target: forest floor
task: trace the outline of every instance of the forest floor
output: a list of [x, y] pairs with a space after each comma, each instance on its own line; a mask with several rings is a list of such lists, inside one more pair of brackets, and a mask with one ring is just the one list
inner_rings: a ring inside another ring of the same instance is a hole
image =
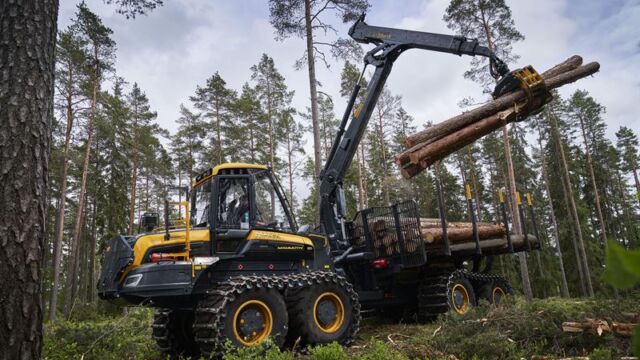
[[[346, 349], [334, 344], [294, 353], [267, 346], [260, 349], [255, 348], [224, 356], [228, 360], [261, 358], [268, 359], [288, 359], [299, 358], [315, 360], [338, 360], [356, 358], [365, 360], [386, 359], [546, 359], [577, 357], [587, 357], [591, 359], [618, 359], [630, 355], [630, 339], [607, 331], [599, 335], [595, 332], [569, 333], [562, 331], [562, 323], [566, 321], [583, 321], [590, 319], [625, 322], [627, 313], [640, 313], [640, 294], [632, 294], [621, 300], [551, 298], [527, 303], [520, 298], [513, 299], [507, 308], [491, 308], [482, 305], [464, 316], [448, 314], [431, 323], [422, 325], [397, 323], [377, 317], [365, 318], [356, 342]], [[164, 359], [156, 349], [150, 335], [150, 325], [153, 314], [149, 309], [131, 308], [125, 316], [107, 315], [103, 305], [78, 309], [71, 320], [60, 320], [45, 325], [45, 340], [44, 359]]]

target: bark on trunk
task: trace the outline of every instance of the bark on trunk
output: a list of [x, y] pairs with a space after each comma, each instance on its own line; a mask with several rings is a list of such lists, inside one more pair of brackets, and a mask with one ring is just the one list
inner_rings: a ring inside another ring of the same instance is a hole
[[317, 191], [317, 214], [320, 214], [320, 209], [322, 197], [319, 188], [319, 177], [322, 165], [320, 132], [318, 110], [317, 83], [315, 69], [315, 57], [313, 43], [312, 14], [311, 13], [311, 0], [305, 0], [305, 18], [306, 40], [307, 50], [308, 70], [310, 87], [311, 107], [314, 147], [315, 178]]
[[583, 238], [580, 223], [579, 217], [576, 206], [567, 162], [565, 156], [563, 143], [559, 131], [556, 117], [547, 108], [548, 115], [551, 119], [552, 129], [555, 133], [558, 142], [558, 146], [561, 158], [561, 162], [563, 166], [563, 177], [569, 201], [570, 209], [576, 228], [576, 232], [580, 254], [584, 268], [584, 277], [586, 281], [586, 287], [588, 296], [592, 298], [594, 294], [592, 285], [590, 272]]
[[0, 178], [0, 246], [0, 302], [2, 309], [0, 313], [0, 359], [37, 359], [41, 358], [43, 309], [42, 298], [42, 263], [46, 233], [48, 197], [48, 165], [51, 130], [50, 120], [53, 116], [53, 83], [58, 4], [58, 0], [28, 1], [2, 2], [0, 21], [0, 67], [2, 74], [0, 85]]

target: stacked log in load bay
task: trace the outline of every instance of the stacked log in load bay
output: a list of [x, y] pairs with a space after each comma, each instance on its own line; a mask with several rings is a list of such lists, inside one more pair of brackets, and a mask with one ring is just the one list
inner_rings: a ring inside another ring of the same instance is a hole
[[[406, 253], [414, 253], [418, 248], [421, 234], [427, 251], [431, 253], [440, 253], [444, 251], [444, 239], [442, 226], [440, 219], [426, 218], [420, 218], [419, 234], [416, 230], [415, 219], [400, 219], [400, 228]], [[394, 222], [381, 218], [371, 218], [368, 225], [372, 238], [375, 255], [380, 257], [401, 255], [402, 250]], [[477, 225], [479, 241], [482, 251], [497, 254], [508, 252], [508, 242], [504, 225], [478, 221]], [[447, 235], [451, 251], [475, 251], [475, 239], [473, 235], [473, 228], [471, 222], [447, 222]], [[525, 249], [524, 236], [510, 235], [514, 251], [521, 251]], [[528, 235], [528, 239], [531, 244], [537, 243], [537, 239], [532, 235]]]

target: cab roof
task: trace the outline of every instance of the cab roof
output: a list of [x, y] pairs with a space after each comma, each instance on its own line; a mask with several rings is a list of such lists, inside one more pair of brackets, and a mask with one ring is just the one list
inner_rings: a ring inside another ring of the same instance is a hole
[[259, 164], [243, 163], [235, 162], [237, 163], [226, 163], [220, 164], [202, 173], [197, 176], [193, 185], [194, 187], [210, 177], [218, 175], [219, 172], [226, 169], [260, 169], [265, 170], [269, 168], [264, 165]]

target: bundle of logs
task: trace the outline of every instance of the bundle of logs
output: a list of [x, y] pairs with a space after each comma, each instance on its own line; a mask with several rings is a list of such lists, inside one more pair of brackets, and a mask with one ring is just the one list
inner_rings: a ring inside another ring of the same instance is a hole
[[[418, 249], [421, 234], [427, 250], [441, 250], [444, 246], [444, 236], [440, 219], [428, 218], [420, 218], [420, 231], [416, 232], [415, 219], [400, 222], [400, 227], [404, 241], [405, 252], [412, 253]], [[393, 256], [401, 253], [400, 242], [393, 222], [380, 218], [369, 219], [369, 227], [372, 236], [374, 248], [377, 256]], [[472, 224], [468, 222], [447, 222], [447, 237], [451, 246], [464, 250], [472, 249], [475, 245]], [[506, 245], [505, 237], [506, 233], [503, 225], [484, 222], [478, 222], [477, 226], [479, 239], [482, 245], [489, 247]]]
[[[395, 156], [395, 162], [400, 167], [403, 178], [410, 179], [437, 161], [485, 136], [509, 123], [522, 120], [530, 114], [539, 110], [551, 98], [532, 98], [527, 91], [521, 89], [499, 97], [479, 107], [434, 125], [424, 130], [408, 136], [404, 141], [408, 149]], [[599, 65], [596, 61], [582, 66], [581, 56], [574, 56], [541, 74], [546, 86], [550, 90], [568, 84], [595, 73], [599, 70]]]

